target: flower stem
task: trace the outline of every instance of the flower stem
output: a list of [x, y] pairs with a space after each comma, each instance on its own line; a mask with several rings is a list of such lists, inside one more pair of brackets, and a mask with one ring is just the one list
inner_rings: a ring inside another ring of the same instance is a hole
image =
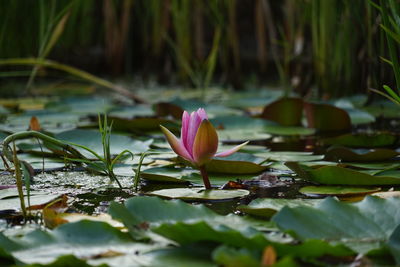
[[200, 166], [202, 167], [199, 167], [203, 180], [204, 185], [206, 189], [210, 189], [212, 188], [209, 180], [207, 172], [205, 166]]

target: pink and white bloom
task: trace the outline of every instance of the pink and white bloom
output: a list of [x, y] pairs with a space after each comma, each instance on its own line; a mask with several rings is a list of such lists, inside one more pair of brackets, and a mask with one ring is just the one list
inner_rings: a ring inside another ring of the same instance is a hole
[[179, 139], [166, 128], [162, 126], [160, 126], [170, 145], [176, 154], [191, 162], [198, 167], [202, 167], [214, 157], [226, 157], [236, 152], [249, 142], [246, 142], [224, 152], [217, 153], [218, 143], [218, 136], [216, 131], [212, 124], [209, 122], [207, 114], [203, 108], [199, 108], [198, 110], [193, 112], [189, 115], [188, 111], [184, 111], [182, 118], [181, 138]]

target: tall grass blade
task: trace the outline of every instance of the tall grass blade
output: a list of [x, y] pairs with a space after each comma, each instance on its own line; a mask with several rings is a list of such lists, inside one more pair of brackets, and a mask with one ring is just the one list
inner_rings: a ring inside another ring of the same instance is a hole
[[0, 60], [0, 65], [38, 65], [43, 67], [47, 67], [58, 70], [63, 71], [74, 76], [101, 86], [111, 89], [116, 92], [129, 98], [136, 102], [141, 103], [145, 103], [145, 101], [131, 92], [124, 88], [87, 72], [71, 66], [65, 64], [59, 63], [55, 61], [37, 58], [13, 58], [9, 59], [4, 59]]

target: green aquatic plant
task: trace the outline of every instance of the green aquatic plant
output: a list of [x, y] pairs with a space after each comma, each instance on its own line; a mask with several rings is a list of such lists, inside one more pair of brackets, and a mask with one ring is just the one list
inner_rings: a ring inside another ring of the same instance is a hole
[[384, 33], [386, 38], [387, 47], [389, 54], [389, 59], [381, 57], [382, 60], [390, 65], [392, 68], [395, 79], [396, 85], [398, 89], [396, 91], [392, 89], [387, 85], [383, 85], [383, 89], [387, 92], [386, 93], [375, 89], [369, 89], [372, 91], [381, 95], [385, 97], [394, 103], [400, 105], [400, 65], [398, 57], [398, 46], [400, 43], [400, 18], [399, 13], [400, 9], [400, 5], [397, 1], [390, 0], [386, 1], [380, 1], [380, 5], [377, 4], [369, 0], [370, 5], [378, 9], [382, 17], [382, 22], [380, 26]]
[[[102, 173], [108, 176], [111, 181], [115, 181], [121, 189], [122, 187], [114, 172], [114, 167], [127, 153], [133, 157], [133, 153], [126, 149], [114, 157], [111, 154], [110, 149], [111, 143], [110, 141], [112, 128], [112, 124], [109, 125], [105, 114], [102, 122], [100, 115], [99, 118], [99, 130], [101, 134], [103, 153], [103, 155], [98, 154], [93, 150], [86, 146], [66, 141], [62, 141], [37, 131], [26, 131], [20, 132], [10, 135], [3, 140], [3, 154], [9, 161], [14, 162], [14, 156], [13, 154], [15, 150], [11, 150], [9, 145], [14, 141], [23, 139], [34, 138], [43, 141], [45, 145], [59, 149], [60, 149], [64, 152], [63, 156], [65, 160], [76, 163], [78, 162], [86, 164], [89, 169]], [[75, 147], [79, 148], [93, 155], [95, 159], [90, 159], [86, 157], [78, 150]]]
[[143, 152], [145, 153], [142, 153], [140, 158], [139, 161], [138, 166], [135, 172], [134, 182], [133, 187], [135, 190], [136, 191], [138, 190], [138, 186], [140, 181], [141, 168], [143, 163], [143, 161], [148, 154], [149, 153]]
[[111, 141], [110, 143], [112, 128], [112, 123], [108, 124], [107, 116], [105, 114], [103, 117], [103, 122], [102, 120], [100, 114], [98, 119], [99, 125], [99, 131], [101, 134], [101, 139], [103, 151], [103, 156], [100, 155], [93, 150], [83, 145], [75, 144], [70, 142], [71, 145], [76, 146], [85, 150], [92, 154], [96, 159], [95, 161], [85, 158], [71, 158], [68, 160], [75, 161], [85, 163], [90, 169], [106, 174], [111, 180], [116, 182], [121, 189], [123, 187], [117, 178], [114, 172], [114, 168], [116, 164], [127, 154], [134, 156], [132, 152], [127, 149], [120, 152], [117, 156], [113, 157], [110, 151]]

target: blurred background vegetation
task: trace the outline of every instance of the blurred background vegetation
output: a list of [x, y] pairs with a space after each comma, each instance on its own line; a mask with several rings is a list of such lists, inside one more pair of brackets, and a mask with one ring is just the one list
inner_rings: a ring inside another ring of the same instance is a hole
[[[211, 83], [240, 90], [250, 86], [269, 84], [277, 85], [286, 93], [294, 91], [303, 96], [314, 94], [323, 99], [359, 93], [369, 93], [370, 88], [381, 89], [383, 84], [399, 89], [400, 73], [397, 53], [400, 39], [400, 3], [396, 0], [240, 0], [1, 0], [0, 15], [0, 87], [16, 81], [27, 81], [27, 89], [32, 86], [34, 79], [43, 76], [47, 79], [56, 79], [64, 76], [67, 65], [111, 80], [135, 77], [144, 81], [155, 80], [161, 84], [179, 84], [206, 89]], [[43, 67], [46, 60], [63, 64], [52, 70]]]

